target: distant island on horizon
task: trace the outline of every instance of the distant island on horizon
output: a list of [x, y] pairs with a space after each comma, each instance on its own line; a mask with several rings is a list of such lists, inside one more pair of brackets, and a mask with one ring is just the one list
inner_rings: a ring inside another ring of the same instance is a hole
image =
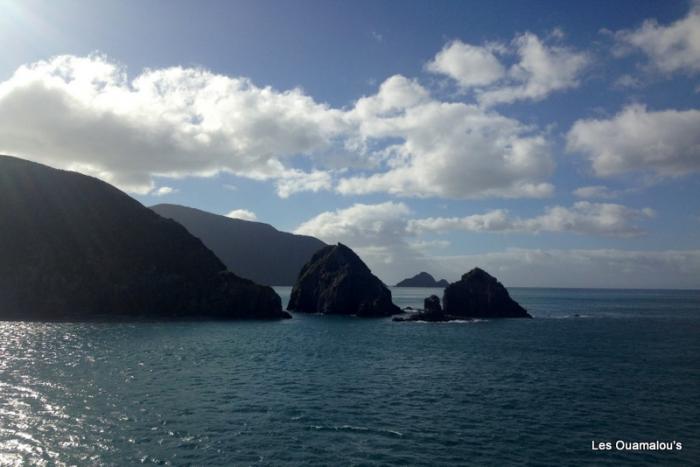
[[395, 287], [446, 287], [450, 284], [447, 280], [443, 279], [436, 281], [434, 277], [430, 274], [426, 272], [421, 272], [410, 278], [404, 279], [397, 283]]

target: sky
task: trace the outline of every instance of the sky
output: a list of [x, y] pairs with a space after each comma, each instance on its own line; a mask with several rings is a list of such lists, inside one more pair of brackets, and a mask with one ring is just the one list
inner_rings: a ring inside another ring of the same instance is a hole
[[74, 1], [0, 0], [0, 152], [95, 176], [113, 184], [145, 204], [172, 203], [274, 225], [277, 229], [315, 236], [329, 243], [342, 242], [355, 249], [381, 279], [390, 284], [423, 270], [452, 281], [476, 265], [486, 269], [509, 286], [659, 288], [700, 288], [700, 55], [700, 1], [352, 1]]

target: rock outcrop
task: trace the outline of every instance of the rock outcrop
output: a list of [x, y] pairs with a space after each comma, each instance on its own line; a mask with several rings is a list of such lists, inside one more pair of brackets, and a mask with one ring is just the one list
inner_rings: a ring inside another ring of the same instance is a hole
[[150, 208], [161, 216], [172, 219], [183, 225], [188, 231], [198, 238], [221, 259], [228, 269], [238, 275], [266, 285], [293, 285], [301, 269], [314, 253], [327, 244], [316, 238], [279, 231], [272, 226], [264, 223], [231, 218], [187, 207], [169, 204], [160, 204]]
[[23, 320], [158, 319], [277, 319], [291, 317], [281, 309], [281, 298], [269, 287], [261, 286], [227, 271], [223, 263], [195, 237], [175, 221], [163, 218], [112, 186], [97, 179], [76, 173], [58, 170], [12, 157], [0, 156], [0, 319]]
[[382, 317], [402, 313], [400, 309], [392, 303], [390, 291], [370, 270], [360, 258], [348, 247], [340, 243], [337, 245], [327, 246], [315, 253], [311, 259], [302, 269], [293, 288], [287, 309], [291, 311], [328, 314], [351, 315], [366, 317]]
[[410, 278], [405, 279], [396, 284], [396, 287], [442, 287], [446, 287], [450, 284], [444, 279], [436, 281], [432, 275], [426, 272], [421, 272], [416, 275]]
[[432, 295], [424, 299], [424, 312], [432, 314], [442, 314], [442, 309], [439, 296]]
[[495, 278], [480, 268], [475, 268], [462, 276], [461, 280], [451, 284], [445, 289], [443, 297], [443, 310], [445, 315], [455, 316], [462, 318], [531, 318], [527, 311], [510, 297], [505, 287]]
[[442, 322], [460, 319], [460, 317], [445, 315], [441, 306], [439, 297], [435, 295], [432, 295], [424, 299], [424, 308], [417, 312], [411, 313], [405, 316], [397, 317], [393, 318], [394, 321], [415, 321], [438, 322]]
[[450, 285], [445, 289], [441, 308], [439, 297], [432, 295], [424, 300], [424, 309], [399, 317], [395, 317], [393, 321], [415, 321], [442, 322], [460, 320], [504, 318], [531, 318], [527, 311], [511, 298], [505, 288], [499, 281], [478, 267], [463, 275], [461, 280]]

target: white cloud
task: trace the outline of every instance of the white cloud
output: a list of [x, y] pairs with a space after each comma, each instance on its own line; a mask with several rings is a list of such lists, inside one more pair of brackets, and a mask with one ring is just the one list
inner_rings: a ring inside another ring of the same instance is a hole
[[[373, 204], [355, 204], [350, 207], [322, 213], [302, 223], [294, 233], [315, 236], [329, 243], [343, 242], [353, 247], [371, 247], [387, 246], [405, 243], [407, 238], [433, 232], [442, 233], [453, 230], [472, 232], [518, 232], [523, 233], [556, 232], [597, 235], [628, 236], [640, 234], [642, 230], [634, 223], [654, 216], [654, 211], [648, 208], [636, 209], [617, 204], [580, 201], [570, 207], [556, 206], [547, 208], [543, 214], [529, 218], [513, 217], [506, 210], [500, 209], [464, 217], [409, 218], [412, 213], [407, 204], [392, 202]], [[410, 243], [424, 246], [438, 244], [431, 241], [418, 240]]]
[[508, 70], [509, 83], [504, 85], [480, 91], [478, 95], [479, 102], [483, 105], [489, 106], [501, 103], [510, 103], [520, 100], [542, 100], [553, 92], [578, 87], [580, 83], [580, 75], [590, 63], [591, 59], [586, 53], [576, 51], [568, 47], [556, 45], [547, 45], [535, 35], [531, 33], [525, 33], [512, 40], [520, 60]]
[[155, 196], [165, 196], [179, 192], [178, 191], [178, 190], [171, 187], [166, 186], [162, 186], [152, 191], [151, 194]]
[[408, 222], [407, 229], [411, 233], [440, 232], [455, 230], [474, 232], [520, 232], [527, 233], [550, 232], [567, 232], [579, 234], [621, 236], [632, 236], [641, 234], [642, 230], [635, 224], [636, 221], [652, 217], [655, 213], [650, 209], [633, 209], [618, 204], [604, 203], [593, 203], [583, 201], [575, 203], [572, 207], [555, 206], [546, 209], [544, 214], [530, 218], [511, 217], [506, 210], [495, 210], [487, 213], [462, 217], [413, 219]]
[[454, 79], [463, 88], [488, 85], [504, 77], [505, 69], [494, 53], [494, 46], [475, 46], [456, 40], [445, 45], [445, 46], [426, 67], [427, 71], [446, 75]]
[[643, 85], [640, 79], [629, 74], [624, 74], [617, 78], [614, 84], [614, 87], [622, 89], [639, 88]]
[[317, 170], [310, 172], [304, 172], [300, 170], [292, 169], [287, 171], [283, 178], [277, 179], [276, 183], [278, 196], [282, 198], [287, 198], [291, 195], [299, 192], [310, 191], [315, 193], [324, 190], [330, 190], [332, 186], [332, 178], [330, 173]]
[[[557, 44], [564, 36], [562, 29], [555, 29], [544, 41], [534, 34], [528, 32], [515, 37], [510, 45], [487, 43], [482, 46], [467, 44], [457, 40], [449, 43], [425, 66], [428, 71], [443, 74], [454, 79], [462, 89], [475, 88], [477, 99], [484, 107], [504, 103], [512, 103], [519, 100], [541, 100], [554, 92], [578, 87], [580, 83], [580, 76], [592, 60], [588, 54]], [[517, 61], [507, 69], [497, 55], [517, 55]]]
[[244, 209], [237, 209], [229, 212], [226, 216], [230, 218], [251, 221], [256, 221], [257, 217], [255, 213], [251, 211]]
[[464, 217], [441, 217], [417, 219], [410, 220], [407, 225], [407, 231], [415, 234], [419, 234], [427, 232], [437, 232], [442, 233], [452, 230], [458, 230], [476, 232], [486, 232], [513, 231], [513, 222], [506, 210], [491, 210], [484, 214], [476, 214]]
[[555, 27], [549, 32], [548, 37], [558, 40], [562, 40], [566, 37], [566, 33], [564, 31], [561, 27]]
[[406, 220], [412, 211], [403, 203], [385, 202], [377, 204], [355, 204], [348, 208], [322, 213], [301, 224], [294, 233], [314, 236], [330, 244], [341, 242], [353, 248], [379, 277], [392, 277], [393, 272], [418, 270], [425, 265], [421, 250], [406, 242]]
[[619, 204], [605, 203], [593, 203], [583, 201], [575, 203], [571, 208], [559, 206], [547, 208], [543, 215], [527, 219], [514, 219], [512, 227], [514, 231], [535, 232], [547, 231], [552, 232], [567, 232], [583, 234], [622, 236], [630, 236], [642, 234], [642, 230], [634, 224], [635, 221], [653, 217], [654, 211], [648, 208], [640, 209], [633, 209]]
[[[20, 67], [10, 79], [0, 83], [0, 151], [25, 157], [54, 166], [93, 174], [132, 192], [146, 193], [154, 189], [153, 177], [207, 176], [222, 171], [262, 180], [284, 178], [291, 172], [285, 159], [301, 154], [321, 153], [330, 147], [334, 138], [344, 131], [343, 112], [318, 103], [298, 89], [281, 92], [268, 87], [261, 88], [244, 78], [233, 78], [198, 69], [177, 67], [145, 71], [130, 81], [124, 68], [102, 56], [95, 55], [87, 57], [63, 56]], [[298, 170], [291, 173], [298, 179]]]
[[630, 105], [610, 119], [589, 119], [576, 121], [567, 135], [567, 149], [572, 152], [581, 152], [589, 158], [596, 174], [600, 176], [609, 176], [633, 171], [650, 172], [662, 177], [683, 175], [700, 170], [700, 110], [680, 110], [648, 111], [643, 105]]
[[317, 237], [328, 243], [342, 242], [355, 250], [376, 274], [392, 283], [421, 270], [442, 271], [455, 277], [459, 277], [447, 267], [451, 260], [429, 256], [437, 249], [450, 247], [450, 242], [444, 239], [426, 238], [426, 234], [444, 233], [449, 230], [456, 230], [472, 232], [510, 232], [534, 234], [542, 231], [626, 237], [641, 234], [641, 230], [635, 223], [654, 215], [651, 209], [632, 209], [620, 205], [579, 202], [570, 208], [554, 207], [546, 210], [544, 214], [530, 218], [511, 217], [507, 211], [501, 210], [459, 218], [437, 218], [411, 219], [412, 212], [405, 203], [385, 202], [377, 204], [355, 204], [350, 207], [322, 213], [303, 223], [294, 232]]
[[416, 81], [407, 78], [401, 75], [393, 75], [385, 80], [380, 86], [378, 92], [374, 95], [360, 98], [355, 104], [351, 117], [364, 123], [364, 120], [375, 120], [381, 118], [389, 118], [399, 114], [409, 108], [413, 108], [420, 105], [431, 101], [429, 92]]
[[652, 67], [664, 73], [687, 72], [692, 74], [700, 72], [700, 2], [694, 1], [687, 16], [667, 26], [661, 25], [655, 20], [647, 20], [638, 29], [618, 31], [615, 36], [622, 48], [618, 53], [624, 53], [626, 48], [640, 49], [647, 57]]
[[[476, 254], [432, 256], [428, 254], [434, 249], [450, 246], [446, 240], [434, 240], [415, 237], [409, 228], [411, 211], [404, 203], [387, 202], [374, 205], [355, 204], [349, 208], [323, 213], [302, 224], [295, 232], [317, 236], [330, 243], [341, 241], [353, 248], [379, 277], [392, 284], [421, 270], [431, 271], [435, 276], [455, 280], [475, 266], [479, 266], [494, 274], [508, 286], [571, 287], [638, 287], [661, 288], [696, 288], [700, 280], [700, 250], [642, 251], [628, 251], [616, 249], [574, 249], [570, 250], [516, 249]], [[575, 221], [579, 229], [599, 233], [607, 215], [613, 218], [607, 225], [617, 226], [601, 230], [632, 232], [637, 228], [626, 223], [620, 230], [620, 216], [631, 222], [651, 215], [649, 210], [631, 210], [627, 208], [587, 207], [580, 207], [569, 211], [585, 213], [589, 210], [600, 213], [594, 216], [593, 227], [580, 219]], [[571, 231], [571, 227], [560, 220], [551, 220], [560, 216], [556, 211], [548, 210], [545, 214], [531, 219], [515, 220], [506, 217], [505, 221], [494, 219], [475, 224], [492, 229], [508, 223], [522, 223], [524, 229], [532, 229], [535, 224], [541, 227]]]
[[355, 204], [351, 207], [330, 212], [324, 212], [303, 223], [296, 229], [294, 233], [315, 236], [328, 243], [342, 242], [354, 247], [377, 246], [389, 245], [401, 241], [405, 234], [405, 219], [410, 213], [410, 209], [404, 203], [387, 202], [378, 204]]
[[[20, 67], [10, 79], [0, 83], [0, 151], [55, 166], [94, 175], [131, 192], [145, 194], [156, 190], [154, 178], [206, 177], [225, 172], [252, 179], [273, 181], [281, 198], [302, 191], [316, 192], [336, 188], [342, 194], [386, 192], [402, 196], [465, 198], [488, 197], [543, 197], [553, 192], [547, 180], [554, 166], [546, 136], [535, 128], [477, 106], [436, 100], [417, 82], [401, 76], [388, 77], [375, 95], [360, 98], [351, 109], [337, 109], [318, 103], [298, 89], [283, 91], [257, 86], [247, 79], [219, 75], [200, 69], [177, 67], [145, 71], [130, 80], [125, 68], [99, 55], [86, 57], [62, 56]], [[305, 158], [304, 171], [299, 168], [299, 158]]]
[[417, 240], [408, 242], [408, 245], [412, 248], [425, 253], [426, 252], [435, 249], [443, 249], [448, 247], [452, 244], [447, 240]]
[[354, 143], [356, 147], [367, 148], [372, 141], [390, 141], [389, 145], [369, 154], [380, 168], [368, 175], [346, 176], [339, 181], [337, 189], [342, 194], [360, 194], [383, 192], [406, 197], [478, 198], [483, 197], [543, 197], [551, 194], [553, 187], [545, 181], [554, 168], [549, 143], [543, 134], [515, 120], [473, 105], [442, 102], [430, 98], [428, 92], [417, 83], [399, 75], [387, 79], [376, 95], [362, 98], [348, 114], [348, 120], [358, 126], [360, 140]]
[[444, 276], [449, 280], [456, 280], [459, 276], [473, 267], [479, 266], [495, 275], [507, 286], [561, 287], [640, 288], [696, 288], [700, 280], [700, 250], [633, 251], [614, 249], [576, 249], [570, 250], [510, 249], [505, 251], [468, 255], [431, 257], [429, 266], [436, 276]]
[[605, 186], [599, 185], [594, 185], [590, 186], [586, 186], [580, 187], [574, 190], [573, 193], [576, 197], [586, 199], [610, 199], [618, 197], [619, 193]]

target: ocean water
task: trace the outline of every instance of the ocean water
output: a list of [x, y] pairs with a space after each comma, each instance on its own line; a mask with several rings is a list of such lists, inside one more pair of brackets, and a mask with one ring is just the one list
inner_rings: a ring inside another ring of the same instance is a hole
[[[133, 464], [220, 465], [700, 465], [700, 291], [662, 291], [511, 289], [512, 293], [537, 319], [446, 323], [396, 323], [388, 319], [369, 320], [296, 314], [294, 319], [280, 322], [109, 323], [0, 323], [0, 465], [129, 465]], [[592, 441], [681, 441], [682, 451], [642, 452], [592, 451]], [[397, 305], [419, 307], [424, 297], [439, 291], [428, 289], [392, 289]], [[277, 288], [286, 303], [290, 288]]]

